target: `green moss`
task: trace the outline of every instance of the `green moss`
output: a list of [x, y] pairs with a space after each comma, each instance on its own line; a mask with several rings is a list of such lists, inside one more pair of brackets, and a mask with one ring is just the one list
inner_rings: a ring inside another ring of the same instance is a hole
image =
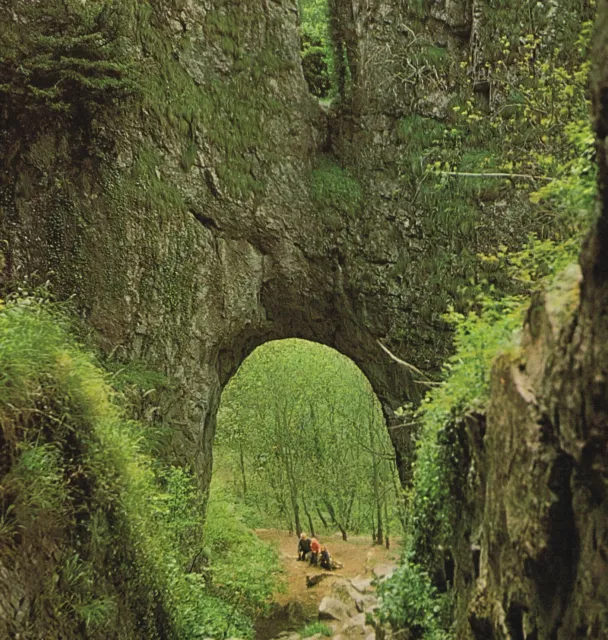
[[330, 158], [324, 158], [313, 172], [312, 177], [312, 197], [320, 209], [327, 212], [333, 211], [353, 217], [360, 211], [363, 200], [363, 193], [361, 185], [348, 169], [343, 168]]
[[[271, 98], [266, 83], [274, 75], [292, 67], [290, 62], [285, 62], [274, 50], [270, 42], [267, 48], [252, 53], [245, 50], [248, 25], [253, 26], [255, 17], [254, 13], [242, 14], [235, 5], [211, 12], [206, 16], [203, 28], [210, 42], [216, 41], [227, 58], [232, 72], [225, 76], [211, 69], [203, 82], [195, 82], [167, 45], [170, 39], [164, 34], [153, 11], [146, 5], [140, 5], [135, 16], [138, 39], [153, 64], [153, 72], [146, 75], [144, 82], [144, 104], [161, 123], [188, 135], [197, 130], [222, 154], [224, 161], [218, 171], [224, 191], [236, 197], [244, 198], [264, 190], [264, 184], [255, 176], [249, 158], [254, 149], [273, 150], [265, 123], [282, 109], [280, 102]], [[182, 165], [186, 171], [195, 159], [196, 150], [193, 142], [184, 153]], [[182, 54], [187, 56], [192, 43], [185, 36], [180, 45]]]
[[427, 64], [435, 69], [440, 70], [447, 68], [450, 64], [451, 60], [448, 50], [446, 48], [428, 44], [424, 44], [418, 56], [419, 62]]

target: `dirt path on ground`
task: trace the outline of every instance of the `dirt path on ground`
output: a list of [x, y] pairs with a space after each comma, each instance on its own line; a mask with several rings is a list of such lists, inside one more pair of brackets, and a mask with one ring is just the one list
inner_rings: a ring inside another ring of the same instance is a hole
[[[261, 539], [275, 545], [278, 550], [285, 573], [285, 591], [275, 596], [275, 616], [256, 624], [256, 638], [263, 640], [274, 637], [279, 633], [296, 625], [316, 619], [318, 607], [322, 599], [332, 593], [332, 586], [336, 579], [362, 577], [370, 577], [374, 567], [395, 563], [399, 555], [399, 546], [392, 543], [390, 549], [380, 546], [372, 545], [369, 537], [352, 537], [346, 542], [342, 541], [340, 534], [320, 538], [320, 542], [326, 545], [333, 558], [343, 564], [343, 568], [335, 571], [329, 572], [297, 560], [297, 537], [289, 532], [275, 529], [265, 529], [255, 531]], [[311, 589], [306, 586], [306, 577], [321, 573], [329, 575]]]

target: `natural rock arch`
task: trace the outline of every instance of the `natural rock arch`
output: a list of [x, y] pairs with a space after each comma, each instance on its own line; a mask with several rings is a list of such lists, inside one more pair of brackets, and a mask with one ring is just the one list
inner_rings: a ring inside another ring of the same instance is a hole
[[[7, 260], [4, 279], [34, 286], [49, 279], [60, 298], [73, 295], [78, 308], [94, 330], [102, 349], [125, 361], [138, 360], [169, 375], [174, 388], [161, 399], [163, 418], [176, 427], [178, 449], [197, 468], [206, 486], [220, 388], [252, 349], [269, 339], [300, 337], [330, 345], [354, 360], [368, 376], [389, 411], [415, 391], [407, 374], [384, 354], [375, 340], [390, 335], [401, 304], [386, 276], [396, 258], [404, 226], [376, 210], [364, 236], [361, 222], [338, 211], [332, 227], [311, 201], [309, 179], [315, 155], [326, 144], [327, 122], [318, 105], [308, 94], [300, 66], [296, 3], [250, 3], [248, 7], [206, 3], [154, 9], [152, 25], [136, 14], [131, 27], [141, 41], [141, 56], [152, 59], [158, 74], [169, 64], [191, 91], [206, 81], [199, 62], [212, 56], [226, 90], [221, 99], [247, 100], [247, 92], [232, 86], [235, 59], [217, 45], [229, 30], [233, 39], [253, 59], [272, 45], [286, 64], [267, 74], [260, 99], [285, 97], [273, 120], [262, 131], [281, 154], [273, 156], [268, 145], [223, 147], [221, 138], [213, 143], [198, 115], [153, 113], [145, 105], [120, 116], [113, 105], [86, 125], [75, 119], [29, 117], [9, 103], [2, 126], [2, 232]], [[28, 29], [28, 3], [18, 0], [0, 11], [0, 20], [4, 26]], [[167, 59], [154, 57], [145, 40], [146, 28], [165, 39], [173, 54]], [[244, 173], [266, 182], [261, 192], [252, 181], [244, 192], [229, 189]], [[219, 118], [232, 118], [229, 102], [214, 104]], [[246, 158], [248, 165], [227, 176], [221, 170]], [[197, 151], [185, 167], [184, 150], [189, 138]], [[186, 36], [193, 45], [189, 56], [179, 48]], [[217, 127], [227, 135], [242, 122]], [[241, 23], [226, 27], [237, 10]], [[247, 109], [263, 109], [252, 97]]]
[[[332, 1], [333, 18], [340, 17], [347, 51], [356, 64], [352, 92], [328, 115], [308, 93], [301, 68], [296, 1], [227, 0], [151, 2], [122, 2], [131, 63], [142, 65], [138, 95], [125, 106], [117, 96], [97, 96], [94, 110], [77, 87], [68, 98], [78, 100], [72, 112], [62, 117], [42, 101], [33, 112], [20, 108], [22, 96], [4, 95], [0, 141], [0, 234], [7, 258], [4, 279], [36, 285], [49, 279], [58, 297], [72, 296], [103, 350], [124, 361], [137, 360], [168, 374], [173, 388], [160, 399], [162, 417], [175, 428], [177, 450], [198, 469], [205, 486], [209, 477], [215, 413], [221, 388], [252, 348], [271, 338], [300, 337], [329, 345], [353, 360], [369, 378], [388, 415], [405, 400], [418, 398], [422, 387], [383, 352], [377, 340], [423, 370], [436, 370], [449, 350], [450, 336], [441, 320], [450, 285], [432, 265], [429, 250], [441, 253], [441, 242], [424, 224], [412, 195], [399, 182], [397, 123], [408, 112], [441, 118], [447, 102], [436, 95], [421, 99], [398, 79], [398, 52], [409, 33], [401, 28], [408, 10], [388, 1], [364, 7], [359, 2]], [[468, 46], [469, 2], [451, 3], [449, 12], [432, 7], [428, 27], [457, 58]], [[20, 35], [35, 32], [27, 0], [14, 0], [0, 8], [0, 24]], [[519, 225], [499, 210], [484, 241], [490, 244]], [[398, 454], [407, 459], [411, 440], [406, 430], [391, 430]], [[315, 198], [315, 180], [328, 181], [330, 197]]]

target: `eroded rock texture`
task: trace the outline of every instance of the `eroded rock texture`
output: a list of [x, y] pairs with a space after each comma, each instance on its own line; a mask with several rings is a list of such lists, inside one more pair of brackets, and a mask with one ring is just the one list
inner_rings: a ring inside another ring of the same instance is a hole
[[[72, 296], [105, 351], [122, 361], [138, 361], [168, 374], [172, 386], [160, 399], [160, 416], [176, 430], [176, 453], [195, 465], [205, 486], [209, 478], [215, 412], [222, 386], [253, 347], [269, 339], [296, 336], [329, 344], [354, 360], [368, 376], [388, 411], [420, 392], [405, 370], [389, 360], [376, 342], [383, 341], [405, 359], [427, 370], [436, 369], [450, 346], [440, 318], [461, 268], [457, 259], [469, 244], [478, 252], [526, 232], [526, 210], [515, 195], [498, 194], [475, 204], [474, 236], [463, 230], [454, 239], [417, 207], [417, 190], [404, 187], [401, 178], [416, 167], [401, 161], [409, 146], [399, 135], [399, 121], [414, 114], [437, 120], [447, 118], [450, 99], [466, 79], [473, 78], [476, 101], [490, 109], [500, 98], [484, 78], [484, 61], [505, 3], [457, 0], [417, 4], [394, 1], [332, 0], [332, 28], [350, 60], [350, 79], [342, 77], [340, 106], [327, 113], [308, 95], [300, 64], [296, 0], [188, 0], [125, 2], [123, 19], [133, 59], [142, 66], [139, 95], [126, 104], [103, 100], [93, 116], [83, 105], [69, 117], [56, 110], [16, 110], [10, 93], [2, 93], [0, 228], [7, 264], [4, 283], [38, 284], [50, 279], [58, 296]], [[607, 627], [606, 389], [608, 334], [608, 171], [606, 145], [608, 129], [608, 31], [605, 2], [597, 57], [600, 74], [596, 96], [604, 213], [584, 253], [581, 292], [576, 275], [531, 307], [523, 352], [497, 362], [488, 420], [471, 421], [471, 494], [474, 505], [462, 549], [456, 550], [462, 638], [601, 638]], [[350, 168], [363, 193], [354, 213], [347, 207], [320, 208], [313, 195], [313, 171], [324, 154]], [[30, 19], [30, 0], [7, 0], [0, 5], [0, 30], [17, 38], [48, 23]], [[407, 432], [391, 430], [399, 454], [407, 459], [410, 443]], [[585, 8], [585, 3], [564, 1], [564, 6]], [[457, 73], [461, 62], [466, 62], [465, 79]]]
[[554, 288], [533, 301], [527, 316], [521, 350], [501, 356], [493, 369], [491, 402], [486, 417], [471, 418], [467, 430], [471, 463], [468, 476], [469, 517], [462, 523], [463, 543], [456, 551], [456, 583], [459, 595], [458, 620], [462, 636], [476, 638], [559, 639], [606, 638], [608, 633], [608, 511], [607, 488], [608, 454], [608, 314], [607, 225], [608, 217], [608, 170], [606, 148], [608, 129], [608, 3], [603, 3], [595, 55], [597, 65], [595, 99], [601, 180], [601, 214], [597, 226], [586, 243], [581, 260], [582, 270], [572, 268]]
[[[176, 449], [198, 469], [204, 486], [209, 478], [214, 419], [222, 386], [253, 347], [272, 338], [301, 337], [329, 344], [351, 358], [367, 373], [389, 416], [406, 399], [416, 400], [422, 388], [380, 349], [377, 339], [423, 370], [436, 370], [450, 348], [450, 335], [440, 317], [459, 286], [476, 276], [471, 257], [502, 242], [517, 244], [530, 229], [525, 202], [515, 193], [490, 193], [468, 205], [465, 225], [456, 216], [418, 207], [422, 176], [404, 184], [403, 176], [420, 169], [420, 161], [398, 130], [404, 117], [441, 121], [449, 116], [449, 101], [472, 77], [480, 105], [496, 101], [482, 75], [484, 49], [493, 38], [493, 4], [457, 0], [406, 7], [398, 2], [331, 1], [333, 33], [349, 62], [348, 74], [343, 68], [338, 105], [326, 113], [308, 94], [300, 63], [296, 0], [175, 0], [120, 3], [119, 24], [124, 31], [138, 92], [128, 101], [98, 92], [92, 100], [81, 83], [68, 92], [68, 112], [52, 104], [53, 94], [28, 94], [38, 108], [23, 107], [23, 92], [2, 92], [0, 228], [7, 260], [5, 281], [32, 285], [49, 280], [59, 297], [72, 296], [105, 351], [120, 361], [137, 361], [168, 374], [173, 388], [162, 396], [157, 416], [174, 428]], [[10, 0], [0, 5], [0, 26], [8, 57], [26, 56], [16, 69], [26, 69], [36, 51], [51, 49], [55, 62], [66, 56], [65, 41], [52, 39], [79, 26], [61, 17], [63, 3]], [[350, 169], [347, 194], [321, 204], [315, 194], [316, 171], [327, 160], [343, 188], [341, 165]], [[405, 482], [412, 441], [406, 428], [391, 430]], [[35, 73], [25, 78], [45, 90], [74, 81], [40, 80]], [[88, 29], [104, 29], [110, 18], [106, 14]], [[36, 32], [52, 38], [42, 41], [30, 40]]]

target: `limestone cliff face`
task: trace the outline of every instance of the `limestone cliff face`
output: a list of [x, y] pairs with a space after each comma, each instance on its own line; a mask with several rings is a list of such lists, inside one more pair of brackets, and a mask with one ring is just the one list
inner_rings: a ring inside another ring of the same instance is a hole
[[[387, 339], [397, 323], [394, 311], [400, 303], [384, 296], [373, 272], [359, 266], [353, 283], [352, 270], [374, 252], [374, 269], [387, 270], [399, 236], [389, 232], [374, 240], [361, 236], [353, 246], [343, 231], [330, 228], [311, 201], [310, 178], [314, 157], [326, 144], [327, 122], [318, 104], [309, 96], [300, 65], [296, 1], [217, 2], [132, 3], [124, 17], [131, 54], [143, 72], [138, 79], [142, 94], [125, 106], [111, 102], [91, 120], [43, 111], [43, 117], [15, 116], [9, 97], [3, 96], [1, 227], [7, 255], [6, 279], [38, 284], [49, 278], [60, 297], [72, 295], [105, 350], [124, 360], [137, 360], [167, 373], [175, 386], [162, 402], [163, 417], [182, 434], [175, 440], [182, 454], [195, 463], [205, 484], [209, 476], [214, 418], [221, 388], [251, 349], [268, 339], [295, 336], [330, 344], [360, 363], [390, 408], [414, 390], [405, 374], [382, 352], [375, 339]], [[34, 23], [28, 20], [28, 3], [15, 0], [0, 7], [0, 23], [5, 32], [27, 33]], [[352, 221], [337, 221], [341, 230]]]
[[580, 269], [572, 268], [553, 289], [536, 298], [528, 311], [521, 348], [515, 353], [501, 356], [494, 365], [490, 406], [485, 417], [471, 418], [467, 426], [469, 465], [467, 481], [469, 516], [461, 526], [462, 543], [455, 552], [459, 627], [462, 637], [542, 639], [608, 638], [608, 507], [607, 492], [608, 448], [607, 382], [608, 378], [608, 271], [607, 267], [608, 171], [606, 148], [608, 132], [608, 3], [602, 4], [595, 55], [597, 65], [595, 99], [601, 181], [600, 218], [583, 251]]
[[[327, 114], [308, 94], [300, 63], [296, 0], [175, 0], [121, 3], [119, 20], [138, 87], [135, 98], [108, 97], [103, 85], [87, 103], [87, 84], [76, 84], [64, 96], [69, 111], [43, 103], [57, 98], [47, 86], [69, 86], [73, 79], [38, 80], [37, 93], [2, 92], [0, 227], [7, 260], [5, 282], [50, 282], [59, 297], [71, 296], [107, 352], [122, 361], [138, 360], [169, 375], [174, 388], [162, 398], [160, 416], [175, 428], [177, 449], [198, 468], [204, 485], [209, 477], [215, 414], [222, 386], [253, 347], [269, 339], [295, 336], [323, 342], [352, 358], [370, 378], [389, 416], [405, 399], [417, 399], [421, 388], [378, 347], [380, 339], [407, 361], [430, 371], [439, 366], [451, 343], [441, 316], [458, 283], [472, 276], [461, 258], [526, 233], [526, 207], [506, 207], [504, 193], [478, 205], [466, 228], [453, 235], [416, 203], [420, 184], [403, 185], [408, 146], [398, 134], [403, 117], [447, 118], [449, 99], [463, 87], [468, 76], [456, 73], [462, 61], [471, 60], [469, 74], [476, 74], [490, 35], [479, 26], [495, 14], [491, 4], [454, 0], [408, 9], [402, 3], [331, 0], [332, 30], [350, 66], [343, 72], [340, 103]], [[103, 29], [108, 17], [78, 27], [78, 17], [64, 18], [60, 2], [45, 3], [45, 19], [33, 17], [32, 2], [11, 0], [0, 7], [0, 32], [10, 57], [26, 56], [17, 69], [31, 68], [33, 52], [40, 46], [60, 61], [65, 40], [37, 42], [32, 34], [54, 37], [70, 29]], [[314, 189], [320, 160], [328, 157], [340, 180], [344, 176], [337, 163], [350, 168], [350, 206], [336, 202], [320, 205]], [[412, 441], [406, 431], [391, 430], [399, 458], [408, 459]], [[481, 76], [476, 86], [481, 100], [492, 100]]]
[[[440, 318], [466, 234], [455, 244], [417, 208], [417, 191], [404, 188], [400, 179], [409, 169], [401, 161], [406, 143], [398, 136], [399, 121], [414, 114], [441, 121], [464, 79], [455, 71], [465, 60], [479, 101], [489, 107], [498, 99], [484, 78], [484, 58], [496, 16], [496, 2], [443, 0], [415, 10], [398, 1], [332, 0], [333, 28], [351, 63], [340, 106], [327, 113], [308, 95], [299, 60], [296, 0], [188, 0], [124, 2], [124, 19], [131, 56], [140, 69], [138, 95], [126, 104], [111, 99], [92, 114], [81, 110], [69, 116], [57, 111], [16, 111], [10, 94], [2, 93], [0, 145], [0, 234], [7, 260], [4, 285], [50, 281], [59, 297], [72, 296], [106, 352], [123, 361], [137, 360], [167, 373], [173, 385], [160, 401], [162, 418], [175, 428], [177, 453], [195, 465], [205, 486], [209, 478], [215, 415], [222, 387], [252, 348], [272, 338], [301, 337], [329, 344], [354, 360], [368, 376], [388, 411], [419, 392], [404, 369], [389, 360], [376, 342], [380, 339], [406, 360], [430, 370], [437, 366], [450, 346]], [[607, 555], [606, 497], [608, 294], [608, 142], [607, 8], [604, 0], [603, 36], [596, 53], [601, 73], [596, 99], [604, 213], [584, 252], [581, 289], [576, 275], [531, 307], [522, 354], [497, 362], [488, 418], [470, 423], [471, 515], [462, 549], [456, 549], [461, 629], [477, 638], [600, 638], [606, 629]], [[313, 195], [314, 170], [324, 153], [348, 166], [363, 192], [357, 210], [320, 208]], [[477, 251], [524, 231], [525, 207], [506, 208], [502, 200], [480, 203], [475, 247]], [[43, 27], [29, 18], [30, 0], [10, 0], [0, 5], [0, 33], [17, 37]], [[407, 457], [411, 443], [407, 433], [391, 430], [399, 456]]]

